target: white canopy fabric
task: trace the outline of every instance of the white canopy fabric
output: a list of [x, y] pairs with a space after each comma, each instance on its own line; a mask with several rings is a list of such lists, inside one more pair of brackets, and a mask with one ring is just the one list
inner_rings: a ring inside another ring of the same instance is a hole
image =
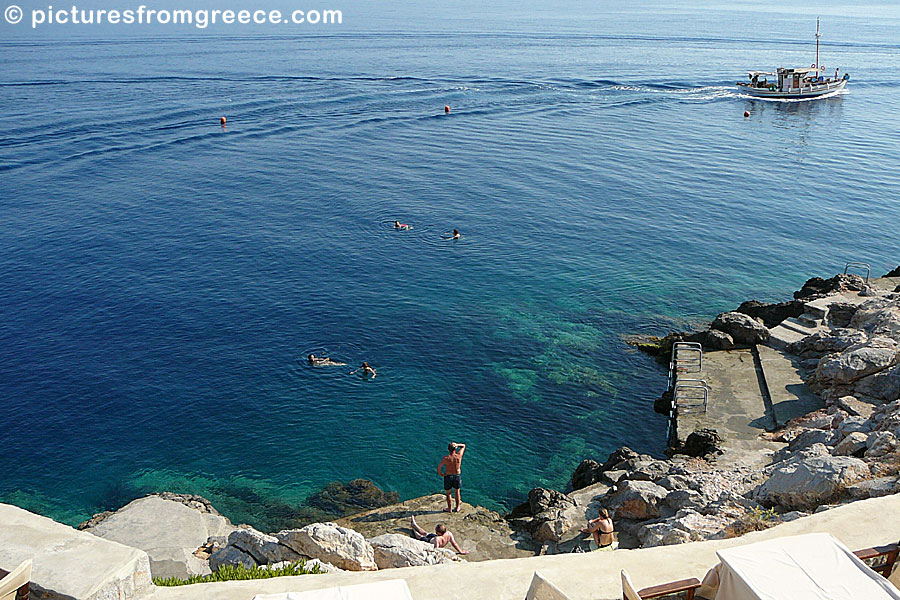
[[253, 600], [413, 600], [405, 580], [397, 579], [373, 583], [331, 588], [301, 592], [291, 592], [278, 594], [260, 595], [253, 596]]
[[557, 587], [545, 579], [539, 572], [535, 571], [528, 591], [524, 600], [569, 600], [567, 596], [560, 591]]
[[719, 551], [718, 555], [722, 563], [717, 567], [719, 584], [714, 600], [900, 600], [900, 592], [884, 578], [870, 569], [848, 549], [828, 533], [818, 533], [799, 536], [780, 538]]

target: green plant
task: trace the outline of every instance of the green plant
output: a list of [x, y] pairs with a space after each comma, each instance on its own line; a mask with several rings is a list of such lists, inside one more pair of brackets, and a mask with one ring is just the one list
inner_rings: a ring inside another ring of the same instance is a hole
[[780, 522], [780, 517], [776, 512], [774, 508], [764, 509], [758, 507], [754, 507], [743, 517], [734, 523], [731, 527], [732, 538], [753, 531], [761, 531], [772, 527]]
[[194, 584], [238, 580], [264, 579], [278, 577], [325, 573], [317, 564], [307, 567], [305, 561], [299, 561], [276, 568], [268, 568], [259, 566], [247, 567], [240, 565], [223, 565], [214, 573], [205, 576], [193, 575], [186, 579], [182, 579], [174, 577], [166, 578], [153, 577], [154, 585], [168, 587]]

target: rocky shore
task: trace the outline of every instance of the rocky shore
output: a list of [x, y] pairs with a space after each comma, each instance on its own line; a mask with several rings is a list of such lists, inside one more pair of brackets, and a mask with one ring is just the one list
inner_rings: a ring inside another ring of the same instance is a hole
[[[442, 513], [443, 495], [401, 501], [364, 480], [329, 486], [312, 500], [322, 521], [270, 533], [232, 524], [202, 497], [163, 493], [141, 498], [114, 512], [100, 513], [79, 528], [148, 552], [154, 577], [179, 577], [208, 573], [228, 564], [271, 565], [302, 560], [324, 572], [358, 571], [588, 550], [582, 527], [604, 507], [613, 515], [621, 547], [645, 547], [733, 537], [861, 499], [900, 492], [900, 280], [880, 279], [875, 286], [855, 275], [838, 275], [828, 279], [812, 278], [787, 301], [779, 303], [745, 302], [736, 310], [719, 315], [704, 329], [636, 341], [640, 349], [666, 360], [676, 341], [698, 341], [708, 352], [776, 343], [801, 365], [804, 384], [821, 397], [821, 408], [759, 434], [775, 450], [765, 457], [763, 468], [722, 460], [722, 435], [712, 427], [690, 432], [662, 460], [622, 447], [607, 457], [584, 458], [573, 474], [568, 490], [532, 489], [526, 501], [506, 515], [465, 504], [459, 514]], [[465, 558], [410, 537], [410, 515], [429, 531], [439, 522], [444, 522], [470, 554]], [[664, 395], [657, 404], [666, 415], [671, 399]], [[887, 276], [900, 277], [900, 267]]]

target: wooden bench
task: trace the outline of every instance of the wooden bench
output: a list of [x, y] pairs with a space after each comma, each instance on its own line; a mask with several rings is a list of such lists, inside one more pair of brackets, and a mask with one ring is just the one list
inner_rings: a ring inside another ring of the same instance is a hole
[[698, 579], [694, 578], [687, 579], [645, 588], [637, 591], [634, 587], [629, 576], [625, 570], [621, 570], [621, 575], [623, 590], [623, 600], [648, 600], [681, 593], [685, 593], [686, 600], [693, 600], [696, 588], [700, 587], [701, 583]]
[[859, 558], [865, 562], [873, 570], [877, 572], [886, 578], [890, 577], [896, 562], [900, 553], [900, 543], [895, 543], [887, 545], [874, 547], [856, 551], [853, 553]]
[[700, 587], [701, 583], [697, 578], [690, 578], [677, 581], [641, 589], [637, 593], [641, 600], [648, 600], [679, 593], [686, 592], [685, 600], [693, 600], [696, 588]]

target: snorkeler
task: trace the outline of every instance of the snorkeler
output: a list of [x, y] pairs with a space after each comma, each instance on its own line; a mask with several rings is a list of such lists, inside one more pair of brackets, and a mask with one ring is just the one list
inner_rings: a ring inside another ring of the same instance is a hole
[[394, 221], [394, 228], [400, 230], [409, 230], [410, 226], [407, 224], [400, 223], [399, 221]]
[[363, 362], [361, 367], [351, 372], [351, 375], [361, 371], [361, 377], [366, 378], [370, 378], [374, 379], [376, 376], [376, 372], [367, 362]]
[[327, 357], [318, 357], [313, 354], [308, 354], [308, 360], [309, 364], [313, 366], [344, 366], [347, 364], [341, 362], [335, 361]]

